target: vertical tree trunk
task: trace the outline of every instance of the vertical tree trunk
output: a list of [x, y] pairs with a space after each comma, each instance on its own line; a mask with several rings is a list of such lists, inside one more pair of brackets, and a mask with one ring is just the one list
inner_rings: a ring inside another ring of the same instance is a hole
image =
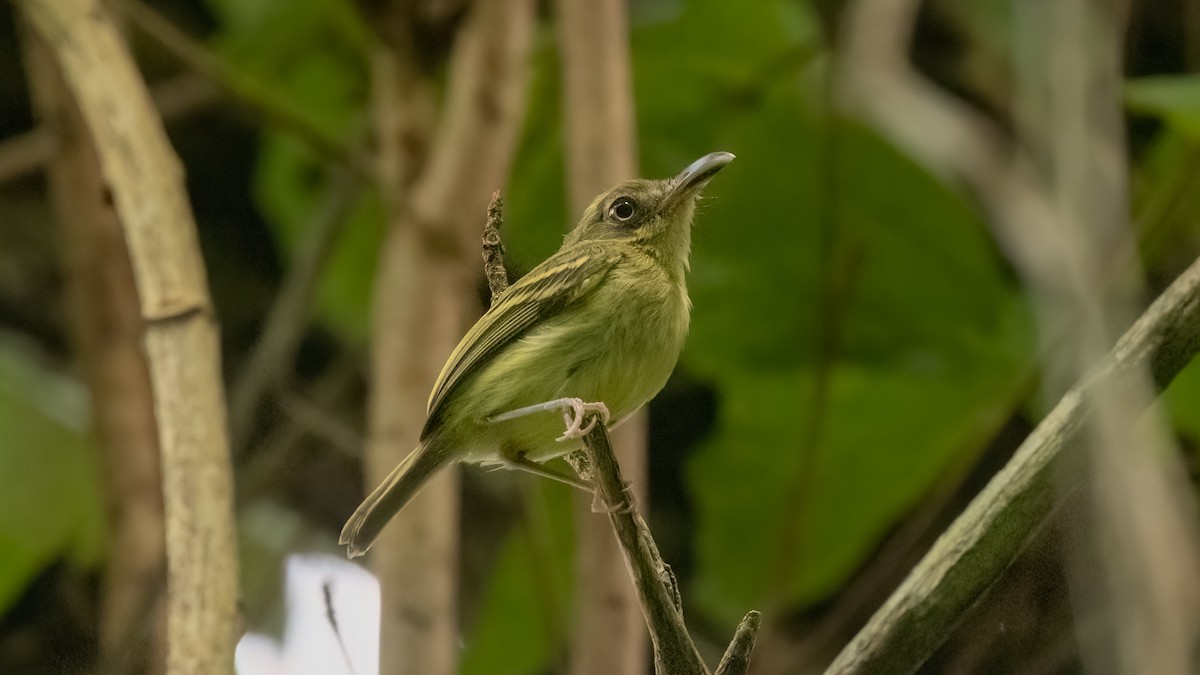
[[[418, 442], [426, 401], [440, 368], [462, 335], [469, 316], [477, 314], [478, 242], [489, 197], [507, 178], [522, 116], [528, 55], [535, 17], [533, 0], [475, 3], [456, 40], [443, 111], [426, 161], [421, 155], [431, 94], [403, 53], [381, 53], [376, 64], [376, 125], [381, 143], [381, 172], [389, 206], [389, 230], [381, 256], [374, 303], [374, 382], [367, 461], [368, 490], [374, 488]], [[386, 529], [374, 547], [373, 563], [383, 588], [381, 672], [390, 674], [450, 675], [456, 672], [458, 645], [457, 598], [459, 503], [457, 468], [438, 474]]]
[[[634, 108], [629, 57], [626, 3], [622, 0], [558, 0], [559, 44], [562, 61], [569, 203], [573, 214], [580, 214], [595, 196], [619, 181], [635, 177], [637, 170]], [[591, 512], [591, 498], [581, 494], [576, 500], [578, 543], [576, 619], [572, 641], [570, 670], [573, 675], [632, 675], [645, 671], [647, 648], [646, 630], [635, 590], [608, 520]], [[639, 503], [645, 504], [646, 462], [646, 416], [640, 412], [613, 434], [613, 446], [625, 476], [634, 484]]]
[[132, 58], [104, 7], [94, 0], [22, 0], [16, 3], [56, 58], [95, 144], [104, 182], [103, 199], [115, 205], [132, 266], [139, 304], [141, 332], [152, 391], [161, 463], [167, 549], [167, 672], [173, 675], [231, 672], [237, 635], [237, 564], [232, 502], [232, 486], [217, 333], [193, 219], [184, 188], [183, 173]]
[[106, 673], [161, 673], [165, 666], [163, 601], [165, 597], [165, 546], [157, 430], [148, 370], [141, 342], [141, 319], [133, 273], [116, 212], [109, 198], [92, 137], [50, 54], [39, 38], [30, 31], [25, 40], [26, 66], [33, 100], [39, 116], [54, 135], [56, 151], [47, 168], [51, 195], [59, 221], [65, 281], [75, 351], [90, 391], [94, 433], [101, 451], [109, 533], [108, 557], [104, 570], [100, 617], [100, 660]]

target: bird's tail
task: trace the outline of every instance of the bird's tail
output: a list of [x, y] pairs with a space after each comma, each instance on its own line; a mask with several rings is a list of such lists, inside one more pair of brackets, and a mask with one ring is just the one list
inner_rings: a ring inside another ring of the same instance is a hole
[[413, 498], [431, 475], [445, 463], [444, 458], [432, 453], [426, 445], [421, 445], [409, 454], [361, 504], [345, 524], [340, 535], [339, 543], [346, 546], [349, 559], [365, 554], [388, 522]]

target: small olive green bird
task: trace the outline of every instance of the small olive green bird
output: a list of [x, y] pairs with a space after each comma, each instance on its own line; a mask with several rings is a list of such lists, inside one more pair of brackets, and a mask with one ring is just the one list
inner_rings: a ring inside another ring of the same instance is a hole
[[364, 501], [343, 527], [340, 540], [352, 558], [365, 553], [385, 526], [436, 470], [454, 461], [496, 464], [582, 485], [581, 481], [544, 467], [541, 463], [578, 448], [597, 416], [620, 423], [663, 388], [682, 350], [690, 319], [690, 302], [686, 287], [694, 209], [700, 193], [711, 177], [735, 158], [728, 152], [715, 152], [698, 159], [671, 180], [633, 180], [620, 184], [596, 198], [557, 252], [503, 292], [459, 343], [440, 373], [428, 403], [428, 415], [418, 446]]

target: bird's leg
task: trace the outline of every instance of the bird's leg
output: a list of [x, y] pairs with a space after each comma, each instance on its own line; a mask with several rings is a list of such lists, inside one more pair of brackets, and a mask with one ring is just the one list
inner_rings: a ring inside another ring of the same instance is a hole
[[505, 453], [503, 459], [505, 467], [516, 470], [524, 471], [528, 473], [560, 482], [592, 494], [598, 494], [595, 485], [579, 478], [527, 458], [524, 452], [512, 454]]
[[[523, 407], [486, 418], [489, 423], [504, 421], [542, 412], [561, 410], [566, 428], [564, 434], [556, 439], [557, 441], [574, 440], [580, 439], [595, 427], [597, 416], [606, 426], [610, 420], [610, 414], [604, 402], [586, 402], [578, 398], [561, 398], [555, 400]], [[593, 417], [585, 427], [584, 422], [589, 416]]]

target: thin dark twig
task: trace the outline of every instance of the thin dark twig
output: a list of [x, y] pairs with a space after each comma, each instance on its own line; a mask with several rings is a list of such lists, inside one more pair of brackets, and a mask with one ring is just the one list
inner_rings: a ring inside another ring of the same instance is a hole
[[332, 600], [332, 590], [333, 582], [327, 579], [322, 584], [323, 601], [326, 611], [326, 618], [332, 630], [337, 641], [342, 655], [346, 663], [350, 675], [354, 675], [355, 669], [349, 653], [340, 630]]
[[598, 421], [584, 439], [598, 493], [603, 500], [627, 561], [650, 632], [655, 655], [656, 672], [662, 675], [688, 675], [709, 673], [687, 631], [682, 614], [676, 609], [673, 592], [663, 582], [665, 567], [648, 527], [636, 510], [629, 484], [624, 481], [613, 453], [607, 428]]

